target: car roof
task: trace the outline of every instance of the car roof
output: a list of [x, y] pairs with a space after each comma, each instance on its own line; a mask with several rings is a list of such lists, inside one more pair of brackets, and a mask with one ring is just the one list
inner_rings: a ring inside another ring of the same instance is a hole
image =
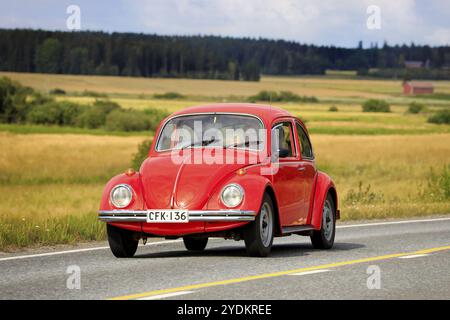
[[212, 104], [197, 106], [189, 107], [179, 111], [175, 112], [172, 116], [176, 115], [180, 115], [198, 113], [237, 113], [248, 114], [256, 116], [266, 123], [270, 123], [273, 120], [280, 117], [293, 117], [293, 115], [287, 111], [280, 108], [268, 105], [247, 103], [219, 103], [217, 104]]

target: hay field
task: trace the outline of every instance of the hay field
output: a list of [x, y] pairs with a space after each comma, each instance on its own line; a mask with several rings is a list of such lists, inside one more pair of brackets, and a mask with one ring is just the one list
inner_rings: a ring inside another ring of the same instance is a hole
[[[55, 88], [60, 88], [70, 93], [89, 91], [115, 95], [119, 94], [132, 95], [150, 95], [155, 93], [176, 92], [190, 96], [209, 97], [248, 96], [253, 95], [262, 90], [291, 91], [299, 95], [316, 96], [322, 99], [344, 99], [381, 98], [385, 99], [401, 96], [401, 80], [371, 80], [349, 79], [338, 79], [331, 77], [305, 77], [287, 77], [263, 76], [260, 82], [247, 82], [211, 80], [175, 79], [99, 76], [87, 76], [26, 73], [0, 72], [0, 76], [6, 76], [43, 92], [47, 92]], [[444, 93], [450, 93], [450, 81], [433, 81], [437, 92]]]

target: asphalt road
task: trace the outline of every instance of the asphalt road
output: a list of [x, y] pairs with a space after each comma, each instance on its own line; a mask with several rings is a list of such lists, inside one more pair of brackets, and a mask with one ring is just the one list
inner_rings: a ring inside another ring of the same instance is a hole
[[[334, 249], [322, 251], [313, 249], [307, 237], [293, 236], [275, 239], [271, 256], [267, 258], [251, 258], [246, 256], [243, 242], [217, 239], [211, 239], [205, 252], [199, 254], [187, 252], [181, 241], [165, 241], [139, 247], [136, 256], [131, 259], [115, 259], [107, 248], [101, 247], [53, 252], [25, 256], [15, 255], [0, 257], [0, 299], [107, 299], [112, 298], [137, 299], [450, 299], [450, 216], [416, 221], [339, 225]], [[80, 288], [77, 288], [76, 276], [79, 270]]]

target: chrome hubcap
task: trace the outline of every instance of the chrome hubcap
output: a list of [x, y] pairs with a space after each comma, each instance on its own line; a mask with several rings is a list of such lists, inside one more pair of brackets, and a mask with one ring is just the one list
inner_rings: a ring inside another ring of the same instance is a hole
[[327, 240], [331, 240], [333, 233], [333, 228], [334, 224], [333, 217], [333, 213], [330, 202], [328, 200], [324, 203], [323, 212], [323, 225], [324, 235]]
[[260, 216], [261, 214], [260, 223], [260, 230], [261, 240], [264, 246], [267, 247], [269, 246], [271, 241], [273, 229], [272, 217], [272, 212], [270, 206], [266, 203], [264, 203], [261, 209]]

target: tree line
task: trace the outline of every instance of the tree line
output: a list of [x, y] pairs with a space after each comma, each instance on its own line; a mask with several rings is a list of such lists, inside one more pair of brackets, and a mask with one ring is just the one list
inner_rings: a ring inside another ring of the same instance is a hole
[[[349, 70], [358, 70], [359, 74], [366, 75], [370, 68], [385, 69], [403, 69], [405, 61], [412, 60], [426, 62], [432, 71], [450, 67], [450, 46], [433, 47], [413, 45], [391, 46], [386, 43], [380, 47], [373, 45], [369, 48], [363, 48], [361, 41], [356, 48], [342, 48], [331, 46], [320, 46], [301, 44], [292, 41], [210, 36], [167, 36], [131, 33], [110, 33], [86, 31], [80, 32], [68, 32], [22, 29], [0, 29], [0, 70], [4, 71], [99, 75], [115, 75], [149, 77], [175, 77], [259, 81], [260, 74], [275, 75], [287, 75], [324, 74], [326, 69]], [[388, 72], [387, 77], [393, 74]]]

